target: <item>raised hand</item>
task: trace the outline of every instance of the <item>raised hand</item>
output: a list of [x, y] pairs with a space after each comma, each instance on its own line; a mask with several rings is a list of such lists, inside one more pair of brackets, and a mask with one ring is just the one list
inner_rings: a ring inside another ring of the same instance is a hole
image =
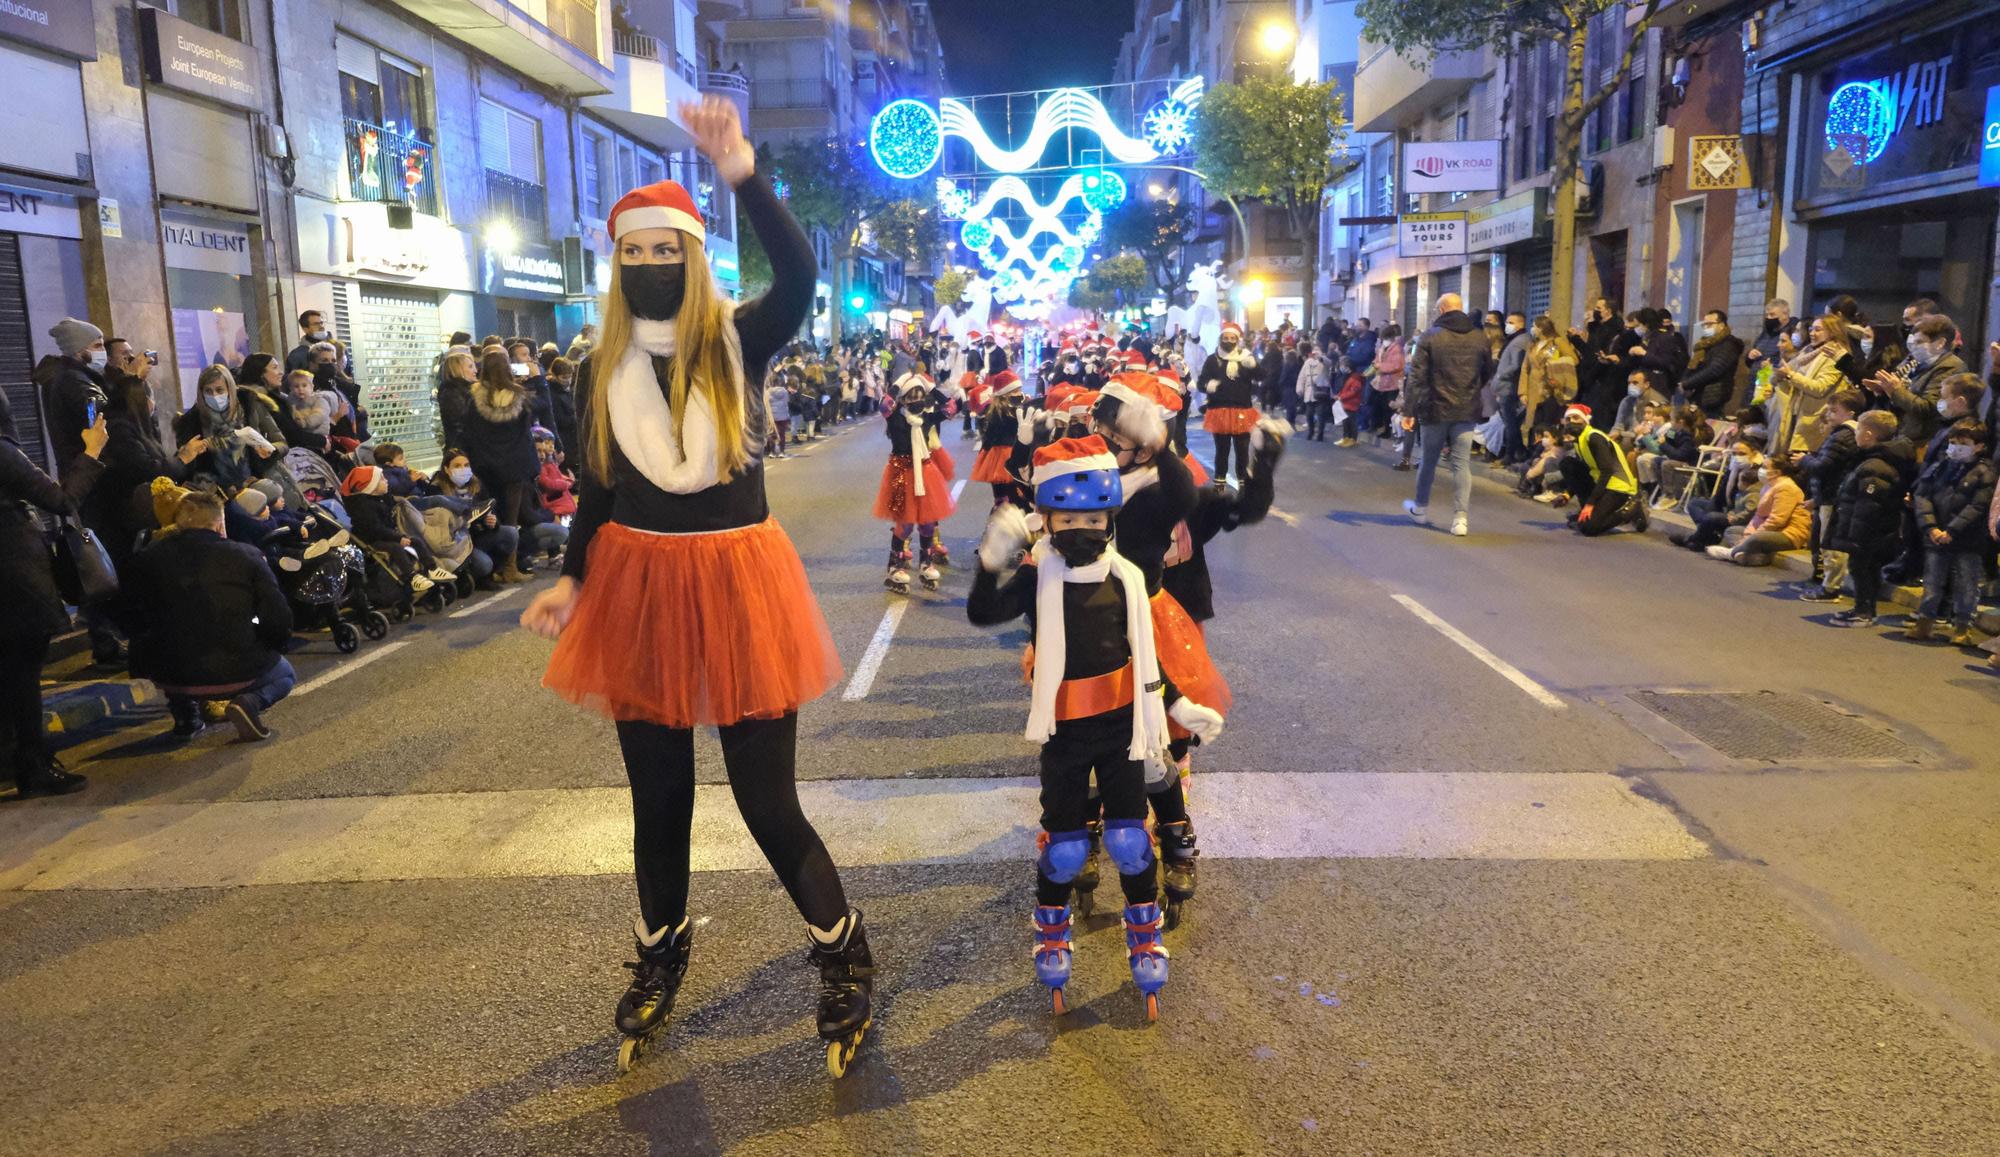
[[719, 175], [732, 187], [740, 184], [755, 171], [755, 151], [744, 136], [738, 111], [732, 100], [707, 94], [700, 102], [681, 102], [679, 111], [683, 122], [695, 139], [698, 150], [713, 162]]

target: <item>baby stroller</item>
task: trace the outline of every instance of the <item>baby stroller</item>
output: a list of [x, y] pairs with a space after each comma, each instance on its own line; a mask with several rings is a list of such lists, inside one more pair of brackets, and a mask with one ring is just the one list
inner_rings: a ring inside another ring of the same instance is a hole
[[371, 606], [362, 578], [364, 566], [360, 547], [349, 545], [332, 546], [312, 557], [288, 557], [281, 561], [277, 572], [296, 619], [301, 625], [323, 625], [329, 630], [336, 648], [344, 654], [357, 651], [361, 634], [376, 641], [387, 636], [391, 624], [387, 615]]
[[[399, 527], [413, 540], [424, 543], [436, 566], [430, 576], [439, 610], [473, 594], [472, 578], [463, 568], [472, 550], [466, 517], [441, 501], [422, 507], [408, 498], [398, 498], [395, 505]], [[440, 572], [448, 572], [452, 577], [446, 582]]]

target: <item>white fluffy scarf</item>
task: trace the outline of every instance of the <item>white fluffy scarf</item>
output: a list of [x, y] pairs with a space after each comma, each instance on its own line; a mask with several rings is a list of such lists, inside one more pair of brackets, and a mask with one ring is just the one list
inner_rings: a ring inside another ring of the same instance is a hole
[[[609, 405], [613, 437], [626, 458], [655, 486], [670, 493], [689, 494], [712, 487], [721, 480], [718, 427], [713, 405], [702, 391], [690, 389], [683, 428], [685, 447], [675, 439], [672, 409], [653, 369], [652, 356], [671, 357], [675, 354], [675, 321], [632, 320], [632, 341], [608, 379]], [[726, 340], [734, 341], [734, 326], [726, 327]]]
[[1156, 756], [1167, 742], [1167, 721], [1163, 696], [1153, 689], [1161, 680], [1144, 577], [1140, 569], [1109, 546], [1100, 560], [1083, 568], [1069, 568], [1046, 536], [1035, 545], [1030, 557], [1037, 567], [1037, 614], [1031, 709], [1024, 737], [1036, 743], [1046, 742], [1055, 732], [1057, 691], [1065, 676], [1066, 642], [1063, 590], [1065, 583], [1096, 583], [1116, 574], [1126, 601], [1126, 631], [1136, 682], [1129, 758], [1144, 761]]
[[929, 458], [928, 433], [925, 427], [925, 419], [922, 413], [906, 408], [900, 412], [910, 427], [910, 435], [913, 489], [914, 496], [920, 498], [926, 496], [925, 481], [925, 467]]

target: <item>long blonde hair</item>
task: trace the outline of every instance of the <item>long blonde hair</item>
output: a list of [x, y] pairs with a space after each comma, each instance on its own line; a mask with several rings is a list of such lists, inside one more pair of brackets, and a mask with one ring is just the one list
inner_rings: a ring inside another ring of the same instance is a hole
[[[669, 398], [676, 441], [685, 457], [684, 424], [691, 390], [699, 390], [710, 402], [717, 426], [718, 465], [724, 478], [742, 472], [753, 459], [744, 396], [745, 371], [734, 321], [735, 306], [714, 283], [701, 242], [686, 232], [677, 229], [686, 268], [683, 299], [675, 321], [675, 351], [669, 374]], [[616, 373], [632, 341], [633, 315], [623, 298], [621, 280], [615, 270], [601, 304], [600, 333], [587, 359], [594, 365], [585, 415], [585, 467], [603, 485], [613, 484], [611, 461], [610, 376]]]

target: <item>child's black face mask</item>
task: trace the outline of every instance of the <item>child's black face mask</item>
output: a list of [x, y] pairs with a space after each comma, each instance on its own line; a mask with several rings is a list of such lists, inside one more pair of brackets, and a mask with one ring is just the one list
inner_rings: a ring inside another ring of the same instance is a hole
[[1102, 557], [1109, 545], [1112, 535], [1110, 529], [1080, 528], [1071, 528], [1051, 533], [1049, 537], [1052, 545], [1068, 566], [1074, 568], [1091, 565]]

